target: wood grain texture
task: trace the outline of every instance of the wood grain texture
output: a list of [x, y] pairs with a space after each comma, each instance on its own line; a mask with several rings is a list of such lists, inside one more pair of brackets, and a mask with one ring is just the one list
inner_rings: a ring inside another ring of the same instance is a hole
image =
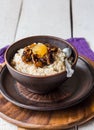
[[[45, 130], [44, 128], [38, 129], [40, 128], [36, 129], [33, 129], [21, 128], [20, 127], [16, 130]], [[64, 129], [53, 129], [56, 130], [66, 130]], [[66, 129], [69, 130], [74, 130], [74, 128], [70, 128], [72, 129]], [[52, 129], [48, 129], [46, 130], [50, 130]]]
[[[75, 106], [64, 110], [48, 112], [31, 111], [29, 110], [20, 108], [7, 101], [1, 94], [0, 97], [0, 116], [10, 122], [19, 126], [27, 128], [34, 128], [39, 129], [37, 128], [48, 129], [54, 129], [67, 128], [71, 127], [75, 125], [79, 125], [86, 122], [92, 118], [94, 117], [94, 93], [92, 93], [86, 100], [79, 104]], [[94, 66], [94, 62], [90, 61], [89, 62]]]
[[69, 4], [69, 0], [36, 0], [24, 0], [23, 5], [22, 11], [20, 19], [17, 33], [16, 38], [16, 40], [20, 39], [24, 37], [35, 35], [52, 35], [64, 38], [67, 38], [71, 36], [70, 23], [70, 17]]
[[[41, 128], [43, 129], [32, 129], [20, 128], [19, 126], [18, 130], [44, 130], [46, 129]], [[56, 130], [66, 130], [64, 129], [53, 129]], [[74, 128], [70, 129], [67, 130], [74, 130]], [[48, 129], [46, 130], [51, 130], [52, 129]]]
[[14, 40], [16, 27], [18, 19], [19, 13], [21, 2], [21, 0], [16, 1], [14, 0], [0, 0], [0, 48], [6, 45], [11, 44]]
[[94, 18], [93, 14], [94, 10], [94, 0], [89, 0], [91, 1], [87, 0], [74, 0], [72, 1], [73, 5], [73, 30], [74, 30], [73, 32], [73, 36], [76, 37], [85, 37], [88, 41], [89, 42], [92, 49], [94, 50], [94, 34], [93, 36], [94, 32]]
[[[20, 128], [19, 126], [18, 130], [44, 130], [46, 129], [41, 128], [43, 129], [30, 129]], [[66, 130], [64, 129], [53, 129], [56, 130]], [[69, 130], [74, 130], [74, 128], [70, 129], [66, 129]], [[51, 130], [52, 129], [48, 129], [46, 130]]]

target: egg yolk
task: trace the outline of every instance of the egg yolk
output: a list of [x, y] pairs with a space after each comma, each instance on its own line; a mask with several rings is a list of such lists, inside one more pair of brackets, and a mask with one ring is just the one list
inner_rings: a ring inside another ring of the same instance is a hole
[[43, 45], [45, 44], [39, 43], [37, 44], [32, 48], [33, 54], [37, 54], [41, 59], [46, 53], [47, 55], [47, 46]]

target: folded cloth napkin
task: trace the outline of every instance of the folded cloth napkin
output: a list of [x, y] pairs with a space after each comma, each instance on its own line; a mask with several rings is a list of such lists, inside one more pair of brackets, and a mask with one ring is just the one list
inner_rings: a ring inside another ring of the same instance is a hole
[[3, 63], [4, 61], [4, 54], [6, 50], [9, 46], [8, 45], [0, 49], [0, 63]]
[[[84, 38], [72, 38], [65, 40], [67, 41], [74, 46], [77, 50], [79, 55], [81, 55], [85, 56], [93, 61], [94, 61], [94, 53], [90, 48], [87, 42]], [[3, 63], [4, 61], [4, 54], [6, 50], [8, 47], [7, 45], [6, 47], [5, 47], [1, 49], [0, 50], [0, 63]]]
[[89, 46], [89, 45], [85, 39], [83, 38], [71, 38], [66, 40], [73, 45], [77, 50], [79, 55], [81, 55], [85, 56], [93, 61], [94, 61], [94, 53]]

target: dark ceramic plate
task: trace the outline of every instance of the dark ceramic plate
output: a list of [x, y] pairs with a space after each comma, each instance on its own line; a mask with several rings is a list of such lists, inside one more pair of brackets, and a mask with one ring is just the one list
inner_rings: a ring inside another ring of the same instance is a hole
[[24, 108], [35, 110], [47, 111], [48, 110], [56, 110], [65, 108], [69, 107], [78, 103], [84, 99], [89, 95], [93, 88], [93, 84], [94, 78], [93, 69], [86, 60], [80, 57], [79, 57], [77, 62], [75, 72], [72, 77], [67, 80], [56, 90], [50, 93], [42, 95], [38, 94], [35, 94], [29, 91], [31, 90], [27, 89], [16, 81], [10, 74], [6, 66], [2, 69], [0, 77], [0, 88], [1, 92], [5, 98], [16, 105], [21, 107]]

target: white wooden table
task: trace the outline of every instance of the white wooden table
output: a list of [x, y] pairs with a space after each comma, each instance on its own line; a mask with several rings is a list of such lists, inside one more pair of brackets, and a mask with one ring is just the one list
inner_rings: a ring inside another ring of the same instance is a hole
[[[93, 51], [94, 49], [94, 43], [93, 45], [94, 39], [94, 0], [72, 0], [72, 6], [71, 11], [70, 8], [70, 2], [71, 0], [0, 0], [0, 48], [8, 44], [10, 44], [24, 37], [35, 35], [52, 35], [60, 37], [65, 39], [70, 38], [73, 34], [73, 37], [85, 37], [90, 45]], [[18, 130], [18, 127], [15, 126], [9, 123], [8, 123], [2, 119], [0, 119], [0, 130]], [[94, 130], [94, 119], [83, 125], [78, 127], [78, 130]]]

